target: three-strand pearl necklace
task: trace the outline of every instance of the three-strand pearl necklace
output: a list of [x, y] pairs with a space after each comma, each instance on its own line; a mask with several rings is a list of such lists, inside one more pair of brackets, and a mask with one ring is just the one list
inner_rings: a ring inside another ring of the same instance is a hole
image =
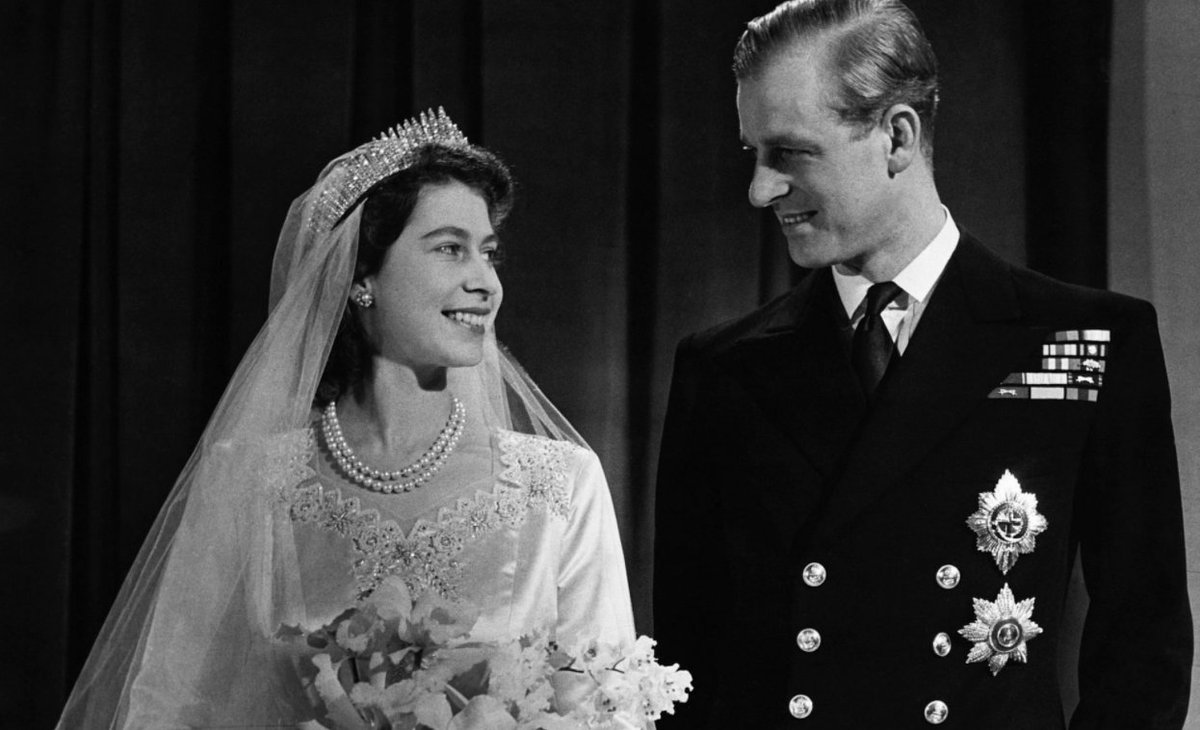
[[331, 401], [324, 410], [321, 421], [323, 437], [336, 462], [344, 474], [354, 482], [368, 489], [383, 493], [407, 492], [429, 481], [439, 470], [456, 446], [461, 436], [465, 420], [465, 405], [452, 395], [452, 408], [448, 420], [431, 447], [413, 463], [394, 471], [378, 470], [364, 464], [346, 442], [338, 418], [335, 403]]

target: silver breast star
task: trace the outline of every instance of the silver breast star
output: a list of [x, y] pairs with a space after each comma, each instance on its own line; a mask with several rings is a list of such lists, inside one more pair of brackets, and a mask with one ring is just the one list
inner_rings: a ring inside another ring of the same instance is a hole
[[977, 549], [992, 554], [1002, 574], [1006, 574], [1015, 564], [1020, 554], [1032, 553], [1036, 545], [1036, 536], [1044, 531], [1048, 525], [1046, 518], [1037, 511], [1038, 502], [1035, 494], [1023, 492], [1018, 480], [1009, 470], [1005, 470], [993, 491], [979, 494], [978, 510], [967, 519], [968, 526], [977, 534]]
[[976, 619], [959, 630], [959, 634], [974, 643], [965, 663], [987, 661], [989, 669], [995, 677], [1011, 659], [1023, 663], [1027, 662], [1027, 642], [1040, 634], [1042, 630], [1031, 618], [1035, 601], [1034, 597], [1018, 602], [1006, 583], [994, 602], [977, 598], [973, 599]]

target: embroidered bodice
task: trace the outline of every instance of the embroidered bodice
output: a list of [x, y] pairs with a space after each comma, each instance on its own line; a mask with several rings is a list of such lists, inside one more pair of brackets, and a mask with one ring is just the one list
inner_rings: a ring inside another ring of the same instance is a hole
[[[150, 631], [145, 655], [153, 660], [133, 678], [129, 727], [249, 726], [288, 725], [313, 718], [313, 700], [296, 671], [311, 667], [307, 653], [294, 643], [277, 640], [280, 631], [311, 630], [330, 624], [387, 576], [400, 576], [415, 593], [434, 591], [478, 609], [470, 640], [501, 641], [539, 631], [568, 646], [585, 639], [630, 646], [635, 638], [627, 582], [612, 501], [596, 455], [572, 444], [480, 426], [471, 439], [464, 441], [439, 473], [439, 480], [404, 495], [375, 493], [341, 479], [311, 429], [212, 445], [203, 465], [207, 491], [189, 502], [163, 574], [177, 578], [173, 591], [156, 599], [154, 617], [165, 617]], [[219, 584], [203, 571], [216, 563], [230, 566]], [[193, 702], [197, 687], [219, 688], [204, 705]], [[218, 505], [225, 520], [210, 520], [211, 510]], [[213, 596], [237, 596], [220, 606]]]
[[293, 521], [316, 526], [345, 538], [357, 553], [352, 568], [360, 598], [370, 594], [386, 576], [396, 575], [403, 578], [414, 595], [431, 590], [449, 599], [460, 599], [460, 584], [470, 559], [464, 548], [503, 528], [520, 529], [532, 509], [566, 521], [570, 510], [568, 483], [570, 460], [585, 452], [571, 444], [502, 430], [496, 433], [501, 471], [490, 491], [478, 490], [471, 496], [457, 498], [451, 506], [439, 508], [435, 519], [419, 518], [407, 532], [393, 519], [384, 518], [378, 509], [363, 506], [360, 496], [346, 496], [341, 488], [324, 484], [310, 465], [316, 457], [316, 440], [311, 428], [289, 438], [270, 466], [278, 472], [277, 493]]

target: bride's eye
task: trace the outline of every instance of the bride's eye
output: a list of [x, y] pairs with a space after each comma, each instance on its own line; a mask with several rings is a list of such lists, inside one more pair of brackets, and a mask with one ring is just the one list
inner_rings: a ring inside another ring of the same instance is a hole
[[464, 248], [462, 244], [458, 243], [445, 243], [440, 245], [436, 249], [436, 251], [454, 257], [461, 257], [463, 254]]
[[505, 260], [505, 253], [503, 249], [499, 247], [488, 249], [481, 251], [482, 256], [494, 267], [498, 266]]

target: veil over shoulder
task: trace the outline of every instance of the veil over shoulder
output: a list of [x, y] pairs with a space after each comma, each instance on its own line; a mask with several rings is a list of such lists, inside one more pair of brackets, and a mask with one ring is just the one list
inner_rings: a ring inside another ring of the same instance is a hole
[[[135, 560], [65, 707], [59, 728], [275, 727], [304, 722], [309, 702], [298, 683], [286, 681], [294, 650], [271, 638], [282, 624], [305, 624], [306, 590], [296, 536], [299, 525], [279, 510], [281, 493], [310, 476], [304, 441], [311, 438], [312, 404], [348, 299], [354, 275], [361, 206], [351, 207], [334, 226], [315, 225], [323, 199], [347, 186], [354, 156], [364, 154], [365, 145], [332, 161], [289, 209], [274, 255], [268, 319], [244, 356]], [[587, 445], [510, 356], [496, 342], [490, 327], [480, 365], [450, 370], [452, 390], [489, 429], [530, 435], [572, 444], [582, 454]], [[632, 633], [622, 562], [620, 580], [626, 601], [613, 609], [623, 633]], [[615, 530], [609, 496], [606, 521]]]

